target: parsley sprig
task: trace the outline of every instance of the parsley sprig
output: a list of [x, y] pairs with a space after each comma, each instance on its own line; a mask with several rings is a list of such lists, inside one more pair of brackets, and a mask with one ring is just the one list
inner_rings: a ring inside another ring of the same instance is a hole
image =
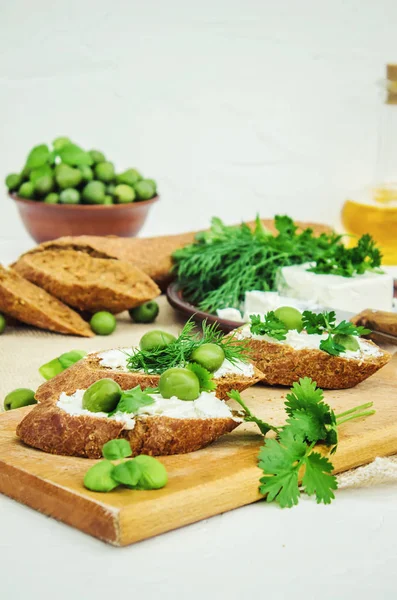
[[153, 404], [155, 401], [151, 394], [158, 392], [158, 389], [149, 387], [142, 391], [141, 387], [138, 384], [136, 387], [122, 392], [121, 397], [116, 407], [108, 416], [111, 416], [118, 412], [136, 414], [141, 407], [147, 406]]
[[195, 325], [192, 319], [189, 319], [184, 326], [180, 334], [176, 340], [163, 348], [156, 348], [149, 350], [140, 350], [130, 355], [127, 362], [127, 368], [131, 371], [142, 371], [148, 374], [161, 374], [166, 370], [173, 367], [185, 366], [190, 362], [190, 358], [194, 350], [206, 343], [213, 343], [219, 345], [223, 350], [226, 358], [233, 364], [240, 360], [247, 363], [249, 356], [249, 351], [246, 343], [224, 336], [215, 323], [211, 325], [204, 321], [202, 324], [202, 329], [201, 334], [194, 332]]
[[276, 317], [274, 311], [269, 311], [262, 320], [260, 315], [250, 315], [251, 324], [250, 329], [253, 334], [262, 335], [267, 335], [274, 338], [278, 340], [285, 340], [288, 329], [285, 325], [280, 319]]
[[276, 236], [266, 230], [257, 216], [255, 228], [250, 228], [244, 223], [236, 227], [226, 226], [219, 218], [213, 218], [210, 230], [197, 235], [194, 243], [176, 251], [173, 255], [175, 273], [185, 298], [202, 310], [213, 312], [220, 308], [231, 307], [239, 308], [247, 290], [274, 290], [277, 271], [282, 267], [310, 262], [316, 265], [310, 269], [318, 273], [332, 273], [349, 277], [369, 271], [379, 271], [381, 255], [370, 235], [363, 236], [358, 242], [356, 248], [348, 249], [343, 245], [342, 236], [332, 233], [324, 233], [316, 237], [309, 228], [299, 232], [292, 219], [287, 216], [275, 216]]
[[301, 491], [309, 495], [315, 495], [317, 503], [329, 504], [334, 497], [334, 492], [337, 488], [337, 479], [332, 473], [334, 468], [329, 458], [313, 450], [318, 443], [327, 447], [331, 455], [336, 451], [338, 440], [338, 426], [350, 420], [370, 416], [376, 412], [372, 409], [373, 403], [369, 402], [335, 415], [331, 407], [325, 403], [323, 391], [309, 378], [304, 378], [293, 385], [286, 397], [285, 407], [288, 417], [284, 427], [275, 427], [254, 416], [242, 400], [240, 394], [234, 390], [228, 396], [238, 402], [244, 409], [244, 420], [257, 423], [264, 436], [271, 430], [277, 433], [277, 439], [267, 439], [260, 450], [258, 466], [264, 472], [260, 480], [260, 493], [266, 496], [267, 502], [276, 501], [282, 507], [292, 507], [298, 503]]
[[338, 356], [347, 349], [342, 343], [335, 340], [335, 335], [352, 336], [361, 336], [370, 333], [372, 331], [361, 326], [356, 326], [352, 323], [344, 320], [336, 325], [336, 315], [334, 311], [317, 314], [310, 311], [303, 311], [302, 316], [303, 328], [310, 334], [319, 334], [328, 333], [328, 337], [320, 342], [320, 349], [332, 355]]

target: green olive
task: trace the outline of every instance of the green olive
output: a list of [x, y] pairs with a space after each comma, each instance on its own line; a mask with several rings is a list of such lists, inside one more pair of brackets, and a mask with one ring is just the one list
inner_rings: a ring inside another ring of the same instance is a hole
[[206, 369], [211, 372], [213, 372], [220, 368], [225, 358], [225, 354], [223, 350], [219, 345], [212, 343], [205, 343], [200, 346], [193, 351], [191, 355], [190, 360], [199, 364]]
[[35, 191], [38, 196], [44, 196], [48, 194], [53, 190], [54, 186], [54, 180], [52, 176], [46, 175], [45, 175], [36, 180], [35, 185], [34, 183]]
[[137, 323], [149, 323], [154, 322], [157, 317], [159, 313], [159, 307], [156, 301], [149, 301], [139, 306], [129, 310], [129, 314], [132, 320]]
[[134, 189], [130, 186], [126, 184], [118, 184], [115, 188], [113, 193], [116, 203], [130, 203], [134, 201], [136, 196]]
[[73, 188], [67, 188], [63, 190], [62, 191], [59, 196], [59, 202], [62, 204], [78, 204], [80, 200], [80, 195], [79, 191]]
[[13, 173], [6, 176], [5, 182], [7, 187], [10, 192], [14, 191], [20, 186], [22, 182], [22, 178], [20, 174], [17, 174]]
[[81, 171], [83, 181], [86, 182], [92, 181], [94, 177], [93, 171], [91, 167], [87, 165], [81, 165], [77, 168]]
[[142, 179], [142, 175], [135, 169], [131, 168], [121, 173], [116, 176], [116, 180], [118, 184], [126, 184], [132, 186]]
[[84, 486], [91, 491], [102, 492], [109, 492], [116, 488], [119, 484], [112, 477], [114, 466], [109, 460], [103, 460], [89, 469], [85, 475], [84, 480]]
[[83, 201], [88, 204], [103, 204], [105, 200], [105, 186], [103, 182], [94, 180], [88, 183], [84, 188], [82, 194]]
[[152, 184], [148, 181], [146, 180], [142, 180], [133, 185], [138, 199], [141, 200], [147, 200], [151, 198], [155, 195], [155, 189]]
[[179, 367], [174, 367], [163, 372], [160, 378], [159, 385], [159, 389], [161, 394], [164, 398], [168, 399], [174, 396], [181, 400], [192, 401], [198, 398], [200, 394], [200, 383], [198, 377], [191, 371], [187, 369]]
[[108, 161], [104, 161], [96, 164], [94, 168], [95, 175], [97, 179], [106, 183], [112, 182], [115, 178], [115, 171], [113, 163]]
[[103, 153], [97, 150], [92, 150], [88, 152], [95, 164], [99, 163], [104, 162], [106, 161], [105, 156]]
[[18, 194], [21, 197], [27, 199], [33, 199], [34, 197], [34, 185], [31, 181], [26, 181], [19, 187]]
[[49, 193], [44, 199], [44, 203], [51, 204], [55, 204], [59, 203], [59, 195], [56, 193]]
[[6, 411], [15, 409], [35, 404], [38, 402], [35, 399], [35, 393], [33, 390], [26, 388], [18, 388], [7, 394], [4, 400], [4, 408]]
[[56, 151], [58, 151], [65, 146], [70, 144], [72, 143], [70, 139], [67, 137], [57, 137], [52, 143], [53, 146]]
[[93, 315], [90, 321], [91, 330], [98, 335], [110, 335], [115, 329], [117, 324], [115, 316], [109, 312], [105, 311], [99, 311]]
[[6, 327], [6, 320], [3, 314], [0, 313], [0, 335], [5, 331]]
[[159, 330], [151, 330], [142, 336], [139, 345], [141, 350], [147, 351], [160, 348], [163, 348], [176, 341], [176, 337], [173, 335], [167, 332]]
[[118, 383], [112, 379], [107, 378], [96, 381], [88, 388], [85, 391], [82, 404], [84, 409], [86, 409], [92, 412], [102, 412], [109, 413], [115, 409], [121, 397], [122, 391]]
[[157, 184], [155, 180], [147, 178], [146, 177], [143, 181], [147, 182], [151, 184], [153, 188], [155, 193], [157, 192]]
[[142, 490], [159, 489], [165, 486], [168, 481], [168, 477], [166, 469], [160, 461], [151, 456], [145, 455], [139, 455], [132, 460], [141, 469], [141, 474], [136, 488]]
[[83, 178], [81, 171], [77, 168], [74, 168], [62, 163], [56, 166], [55, 173], [55, 178], [58, 185], [61, 189], [74, 188], [78, 186], [81, 182]]
[[360, 349], [359, 343], [356, 337], [351, 335], [341, 334], [335, 334], [333, 340], [334, 338], [334, 342], [341, 345], [347, 350], [355, 352], [356, 351]]
[[288, 330], [296, 330], [299, 332], [303, 330], [302, 316], [301, 312], [295, 308], [291, 307], [285, 306], [284, 307], [280, 307], [274, 311], [275, 316], [284, 323]]

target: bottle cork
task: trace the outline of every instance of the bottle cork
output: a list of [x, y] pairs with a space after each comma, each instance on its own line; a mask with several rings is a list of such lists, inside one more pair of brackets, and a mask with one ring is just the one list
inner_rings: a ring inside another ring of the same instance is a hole
[[389, 104], [397, 104], [397, 63], [390, 63], [386, 65], [387, 87], [387, 98], [386, 102]]

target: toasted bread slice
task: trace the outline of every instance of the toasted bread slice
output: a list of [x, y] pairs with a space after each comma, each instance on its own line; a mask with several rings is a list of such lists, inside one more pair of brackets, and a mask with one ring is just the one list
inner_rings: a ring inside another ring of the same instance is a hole
[[[36, 253], [50, 249], [55, 250], [65, 249], [78, 250], [99, 258], [116, 258], [131, 263], [146, 273], [158, 284], [161, 289], [165, 290], [172, 277], [171, 273], [173, 252], [193, 242], [197, 232], [190, 232], [182, 234], [144, 238], [132, 238], [85, 236], [70, 236], [61, 238], [43, 243], [29, 251], [28, 254]], [[300, 228], [311, 227], [315, 233], [331, 232], [331, 228], [325, 225], [314, 223], [296, 222]], [[274, 220], [270, 219], [263, 219], [262, 224], [275, 234]], [[248, 226], [255, 227], [255, 222], [248, 222]]]
[[89, 337], [94, 335], [89, 325], [73, 310], [40, 288], [31, 283], [12, 270], [8, 270], [0, 265], [0, 311], [21, 322], [41, 328], [60, 333]]
[[[158, 387], [160, 375], [149, 375], [142, 372], [130, 372], [101, 366], [101, 360], [100, 353], [94, 353], [87, 356], [55, 377], [41, 385], [36, 392], [36, 398], [40, 403], [56, 402], [61, 392], [72, 394], [78, 389], [85, 389], [99, 379], [110, 378], [116, 381], [122, 389], [131, 389], [137, 385], [144, 389], [148, 387]], [[240, 392], [260, 381], [264, 376], [255, 368], [252, 376], [248, 377], [240, 375], [229, 374], [216, 379], [217, 386], [216, 394], [219, 399], [228, 399], [227, 393], [233, 389]]]
[[251, 358], [255, 365], [263, 374], [262, 382], [267, 384], [274, 385], [290, 386], [301, 378], [309, 377], [316, 381], [319, 387], [327, 389], [339, 389], [350, 388], [365, 380], [390, 361], [391, 355], [377, 347], [372, 341], [364, 340], [370, 345], [378, 349], [379, 353], [374, 356], [366, 356], [359, 359], [331, 355], [319, 349], [296, 349], [286, 344], [274, 343], [262, 340], [250, 339], [249, 344], [252, 353]]
[[13, 267], [17, 272], [27, 279], [66, 303], [81, 310], [92, 312], [104, 310], [114, 313], [118, 313], [139, 305], [156, 297], [160, 294], [160, 290], [151, 278], [142, 271], [129, 263], [118, 260], [95, 258], [83, 252], [72, 250], [46, 250], [40, 253], [24, 255]]
[[235, 429], [241, 422], [232, 418], [208, 418], [202, 419], [174, 418], [162, 416], [139, 416], [135, 418], [135, 425], [133, 429], [125, 429], [123, 423], [114, 420], [83, 415], [73, 416], [62, 410], [55, 404], [37, 404], [18, 425], [16, 433], [24, 443], [49, 453], [90, 458], [100, 458], [103, 445], [107, 442], [116, 438], [125, 439], [130, 443], [133, 455], [145, 454], [155, 456], [186, 453], [198, 450], [208, 445], [221, 436]]

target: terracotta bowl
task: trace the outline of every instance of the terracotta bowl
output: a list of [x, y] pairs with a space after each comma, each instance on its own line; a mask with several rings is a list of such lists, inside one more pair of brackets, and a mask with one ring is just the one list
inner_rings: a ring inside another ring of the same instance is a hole
[[197, 323], [206, 320], [208, 324], [217, 323], [218, 326], [225, 334], [245, 324], [243, 321], [239, 322], [220, 318], [215, 314], [202, 311], [184, 299], [182, 290], [179, 287], [177, 282], [172, 282], [168, 287], [166, 293], [169, 304], [188, 318], [192, 317]]
[[38, 243], [64, 236], [92, 235], [101, 236], [112, 235], [124, 237], [133, 237], [140, 231], [146, 219], [151, 206], [160, 198], [156, 196], [149, 200], [136, 202], [128, 204], [100, 205], [85, 205], [47, 204], [43, 202], [24, 199], [10, 193], [16, 204], [25, 227], [33, 239]]

